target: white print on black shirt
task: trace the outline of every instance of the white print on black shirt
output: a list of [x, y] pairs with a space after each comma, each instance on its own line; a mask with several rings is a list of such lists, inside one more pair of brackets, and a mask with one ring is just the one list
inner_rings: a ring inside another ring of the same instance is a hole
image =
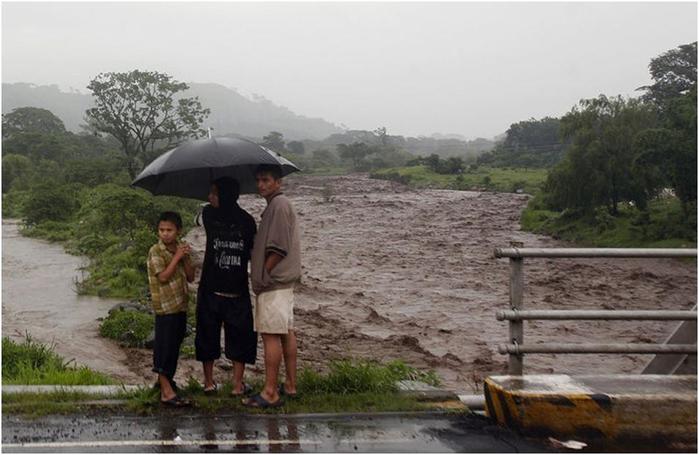
[[226, 270], [235, 266], [240, 267], [242, 263], [242, 259], [239, 252], [244, 251], [244, 241], [240, 240], [236, 241], [232, 240], [222, 240], [217, 238], [213, 240], [213, 245], [215, 260], [215, 262], [219, 269]]

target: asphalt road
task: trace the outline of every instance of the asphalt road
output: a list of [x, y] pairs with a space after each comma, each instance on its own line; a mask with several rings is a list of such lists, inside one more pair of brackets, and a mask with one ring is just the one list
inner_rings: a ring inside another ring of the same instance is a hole
[[438, 413], [351, 415], [214, 415], [194, 414], [177, 411], [142, 417], [130, 415], [52, 416], [29, 420], [16, 416], [2, 414], [2, 452], [318, 452], [534, 452], [553, 451], [550, 447], [533, 440], [527, 440], [511, 432], [493, 425], [491, 421], [481, 416]]

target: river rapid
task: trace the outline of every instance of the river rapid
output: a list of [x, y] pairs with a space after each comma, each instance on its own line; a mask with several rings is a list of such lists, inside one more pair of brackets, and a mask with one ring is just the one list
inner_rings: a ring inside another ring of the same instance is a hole
[[[509, 261], [493, 258], [493, 250], [517, 241], [528, 247], [553, 247], [570, 246], [551, 238], [521, 231], [517, 220], [529, 197], [515, 194], [442, 190], [412, 190], [397, 183], [369, 179], [365, 174], [337, 177], [295, 176], [286, 180], [285, 190], [297, 209], [301, 228], [303, 276], [296, 295], [295, 321], [299, 343], [299, 366], [323, 370], [332, 359], [353, 358], [384, 360], [401, 359], [416, 367], [435, 369], [447, 388], [478, 393], [483, 376], [506, 372], [506, 356], [498, 354], [496, 345], [507, 342], [508, 324], [495, 320], [496, 311], [508, 308]], [[3, 224], [3, 331], [28, 330], [39, 339], [56, 339], [58, 352], [75, 343], [69, 356], [121, 378], [139, 376], [137, 383], [152, 380], [150, 351], [130, 348], [126, 362], [114, 345], [95, 336], [98, 318], [113, 304], [71, 296], [72, 272], [80, 260], [61, 253], [61, 247], [7, 235]], [[527, 309], [690, 309], [696, 302], [696, 264], [668, 259], [526, 259], [524, 304]], [[676, 324], [671, 322], [538, 321], [525, 323], [525, 342], [584, 342], [613, 343], [662, 342]], [[525, 357], [525, 373], [638, 373], [651, 357], [646, 355], [532, 355]], [[242, 196], [240, 204], [258, 220], [266, 203], [257, 196]], [[182, 361], [176, 379], [183, 382], [190, 376], [200, 377], [200, 365], [192, 359]], [[186, 236], [200, 258], [203, 254], [205, 235], [199, 227]], [[249, 370], [259, 376], [264, 365], [260, 345], [257, 364]], [[216, 368], [217, 381], [226, 380], [229, 372]], [[76, 348], [87, 342], [97, 344], [81, 352]], [[45, 267], [56, 267], [47, 274]]]

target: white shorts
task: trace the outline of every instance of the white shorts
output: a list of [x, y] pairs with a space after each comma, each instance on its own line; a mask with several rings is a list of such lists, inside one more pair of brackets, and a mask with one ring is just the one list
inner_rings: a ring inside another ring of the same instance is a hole
[[293, 330], [293, 315], [294, 293], [293, 288], [287, 288], [263, 292], [256, 297], [254, 316], [254, 330], [259, 333], [264, 334], [281, 334], [286, 335], [291, 330]]

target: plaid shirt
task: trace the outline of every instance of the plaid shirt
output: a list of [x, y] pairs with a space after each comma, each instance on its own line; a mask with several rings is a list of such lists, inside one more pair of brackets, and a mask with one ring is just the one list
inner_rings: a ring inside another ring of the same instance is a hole
[[188, 289], [186, 275], [183, 263], [184, 259], [179, 262], [175, 271], [167, 282], [160, 282], [157, 276], [160, 272], [164, 271], [173, 259], [174, 254], [169, 251], [161, 240], [149, 250], [147, 262], [148, 276], [152, 303], [154, 311], [157, 315], [170, 314], [187, 311], [188, 295]]

